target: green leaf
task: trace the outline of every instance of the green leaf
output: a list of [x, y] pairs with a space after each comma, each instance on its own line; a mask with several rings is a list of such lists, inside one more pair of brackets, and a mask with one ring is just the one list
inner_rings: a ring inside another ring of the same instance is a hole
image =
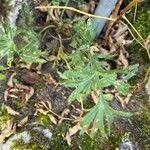
[[0, 73], [0, 80], [3, 80], [5, 77], [6, 76]]
[[118, 92], [123, 95], [127, 95], [129, 91], [130, 87], [130, 85], [129, 84], [124, 82], [125, 81], [119, 80], [115, 82], [114, 85]]
[[86, 22], [85, 20], [81, 20], [77, 23], [73, 26], [75, 27], [73, 27], [76, 32], [81, 39], [82, 39], [83, 43], [87, 43], [88, 45], [92, 42], [95, 37], [95, 29], [93, 28], [91, 19], [90, 19]]
[[100, 131], [102, 136], [105, 137], [107, 137], [107, 134], [105, 128], [105, 122], [107, 122], [107, 124], [111, 124], [115, 117], [121, 116], [126, 117], [128, 117], [132, 115], [131, 113], [126, 112], [118, 111], [109, 106], [109, 104], [105, 101], [103, 96], [101, 95], [100, 95], [98, 103], [93, 107], [89, 110], [89, 111], [83, 118], [81, 123], [82, 127], [80, 134], [84, 134], [87, 130], [89, 134], [92, 138], [95, 135], [98, 130]]

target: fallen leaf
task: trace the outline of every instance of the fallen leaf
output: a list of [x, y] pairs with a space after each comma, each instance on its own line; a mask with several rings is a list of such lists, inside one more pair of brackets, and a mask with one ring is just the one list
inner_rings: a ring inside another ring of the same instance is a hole
[[80, 123], [77, 123], [76, 125], [70, 128], [69, 129], [67, 133], [66, 134], [65, 139], [66, 139], [69, 146], [71, 146], [71, 137], [77, 133], [81, 128]]
[[28, 116], [25, 117], [21, 120], [17, 126], [20, 127], [22, 127], [26, 122], [27, 124], [28, 118]]
[[13, 134], [16, 130], [16, 123], [13, 122], [13, 120], [8, 120], [10, 121], [7, 121], [5, 125], [3, 127], [1, 131], [0, 138], [0, 143], [2, 143], [5, 139], [6, 138], [7, 138]]
[[16, 75], [16, 72], [12, 74], [8, 80], [7, 84], [9, 87], [13, 87], [14, 86], [13, 79]]
[[127, 105], [129, 102], [131, 98], [132, 94], [130, 93], [129, 92], [127, 96], [124, 100], [125, 104]]
[[52, 123], [55, 123], [53, 124], [57, 125], [57, 121], [55, 117], [54, 116], [49, 114], [50, 115], [48, 115]]
[[33, 87], [29, 87], [30, 90], [27, 94], [26, 92], [25, 99], [26, 104], [27, 103], [29, 99], [33, 96], [34, 92], [34, 88]]
[[14, 110], [9, 106], [5, 106], [6, 110], [7, 110], [8, 114], [15, 116], [16, 115], [20, 115], [20, 113]]
[[4, 92], [4, 99], [6, 102], [9, 95], [9, 88], [7, 88]]
[[44, 79], [48, 84], [49, 85], [56, 85], [57, 83], [53, 77], [49, 74], [44, 74]]
[[36, 83], [37, 83], [37, 82], [39, 79], [39, 75], [35, 72], [27, 71], [26, 73], [21, 76], [22, 80], [27, 84], [32, 85]]
[[97, 92], [93, 91], [91, 93], [92, 100], [93, 100], [96, 105], [99, 99]]
[[122, 68], [127, 68], [128, 66], [128, 61], [126, 57], [125, 56], [121, 50], [119, 56], [117, 60], [117, 65], [124, 67]]
[[64, 116], [67, 115], [69, 115], [67, 114], [71, 111], [70, 110], [66, 108], [67, 109], [64, 109], [59, 118], [61, 119], [59, 120], [58, 124], [61, 124], [64, 119]]

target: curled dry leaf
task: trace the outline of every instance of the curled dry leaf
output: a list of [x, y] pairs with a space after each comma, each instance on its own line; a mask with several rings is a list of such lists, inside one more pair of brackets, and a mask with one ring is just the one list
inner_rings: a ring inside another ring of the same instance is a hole
[[120, 52], [119, 56], [117, 60], [117, 64], [120, 66], [123, 66], [123, 68], [127, 68], [128, 66], [128, 61], [124, 54], [123, 55], [123, 51], [120, 51]]
[[6, 110], [7, 110], [8, 114], [15, 116], [16, 115], [20, 115], [20, 113], [14, 110], [9, 106], [5, 106]]
[[9, 96], [10, 97], [22, 100], [23, 102], [27, 103], [29, 99], [33, 96], [34, 92], [34, 91], [33, 87], [27, 86], [20, 84], [18, 84], [18, 83], [13, 86], [15, 87], [7, 88], [4, 93], [4, 98], [6, 102]]
[[55, 117], [52, 115], [50, 114], [48, 115], [52, 123], [55, 123], [53, 124], [57, 125], [57, 121]]
[[132, 94], [130, 93], [129, 92], [127, 96], [124, 100], [124, 101], [127, 106], [131, 98]]
[[0, 143], [2, 143], [5, 139], [6, 138], [7, 138], [11, 135], [16, 131], [16, 123], [13, 122], [13, 120], [8, 120], [10, 121], [7, 121], [5, 125], [3, 127], [1, 131], [0, 138]]
[[60, 120], [59, 120], [58, 124], [61, 124], [64, 119], [64, 116], [69, 114], [70, 110], [67, 108], [65, 109], [64, 109], [60, 116]]
[[17, 126], [20, 127], [22, 127], [26, 122], [27, 124], [28, 118], [28, 116], [25, 117], [21, 120]]
[[93, 100], [96, 105], [99, 99], [98, 94], [98, 93], [94, 91], [92, 91], [91, 94], [92, 100]]
[[9, 94], [9, 88], [7, 88], [4, 92], [4, 100], [7, 101]]
[[69, 130], [66, 134], [65, 139], [66, 139], [69, 146], [71, 146], [71, 137], [77, 133], [81, 128], [80, 123], [77, 123], [76, 125], [70, 128], [69, 129]]
[[29, 85], [33, 85], [34, 84], [38, 82], [36, 81], [38, 81], [40, 77], [39, 76], [36, 72], [26, 71], [28, 72], [24, 73], [21, 77], [24, 82]]
[[16, 72], [12, 74], [8, 80], [7, 84], [9, 87], [13, 87], [14, 86], [13, 82], [13, 78], [16, 76]]
[[46, 100], [44, 101], [42, 100], [40, 101], [36, 104], [35, 103], [36, 109], [36, 111], [34, 115], [37, 115], [38, 111], [39, 112], [43, 114], [46, 115], [50, 112], [48, 111], [52, 109], [52, 105], [51, 105], [50, 101]]
[[57, 83], [53, 77], [49, 74], [44, 74], [44, 79], [48, 84], [49, 85], [56, 85]]
[[27, 94], [26, 92], [25, 99], [26, 104], [27, 103], [29, 99], [33, 96], [34, 92], [34, 88], [33, 87], [29, 87], [30, 90]]

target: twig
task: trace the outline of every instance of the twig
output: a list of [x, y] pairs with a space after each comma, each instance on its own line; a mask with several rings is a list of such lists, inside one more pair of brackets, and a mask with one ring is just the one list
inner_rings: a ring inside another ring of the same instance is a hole
[[70, 121], [75, 121], [75, 119], [68, 118], [60, 116], [51, 110], [49, 109], [48, 111], [60, 119], [62, 119]]
[[102, 16], [95, 15], [91, 14], [81, 11], [78, 9], [72, 7], [64, 6], [53, 6], [47, 5], [49, 6], [39, 6], [34, 8], [39, 9], [43, 11], [46, 11], [50, 9], [64, 9], [73, 11], [87, 16], [89, 17], [103, 19], [114, 21], [117, 19]]

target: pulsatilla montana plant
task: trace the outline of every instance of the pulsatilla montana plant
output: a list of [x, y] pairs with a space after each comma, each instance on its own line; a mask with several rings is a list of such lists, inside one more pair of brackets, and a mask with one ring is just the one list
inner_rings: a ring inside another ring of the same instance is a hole
[[[91, 25], [91, 21], [85, 22], [84, 20], [77, 23], [74, 27], [74, 29], [77, 33], [77, 37], [76, 35], [77, 40], [74, 40], [71, 44], [76, 50], [70, 57], [73, 70], [64, 71], [66, 72], [60, 74], [61, 78], [63, 79], [62, 83], [67, 87], [75, 88], [71, 94], [68, 99], [70, 103], [76, 100], [83, 103], [91, 93], [92, 91], [96, 91], [100, 94], [97, 103], [91, 108], [85, 111], [85, 117], [84, 115], [81, 122], [82, 128], [80, 132], [82, 134], [86, 132], [87, 130], [92, 138], [99, 129], [102, 136], [107, 137], [107, 135], [105, 127], [108, 126], [113, 122], [114, 118], [119, 116], [128, 117], [132, 114], [128, 112], [120, 111], [116, 110], [110, 106], [108, 100], [112, 99], [113, 95], [104, 92], [105, 89], [110, 87], [116, 89], [120, 94], [125, 95], [128, 93], [130, 86], [127, 82], [130, 78], [134, 76], [138, 69], [138, 65], [132, 65], [125, 69], [121, 70], [116, 69], [114, 70], [109, 70], [110, 66], [107, 62], [107, 60], [113, 59], [113, 55], [106, 55], [102, 54], [94, 53], [90, 51], [90, 45], [94, 37], [94, 31]], [[122, 75], [122, 79], [118, 79], [118, 75]]]
[[[26, 26], [32, 21], [31, 18], [33, 17], [29, 17], [31, 13], [30, 14], [29, 9], [22, 9], [25, 10], [24, 14], [26, 15], [25, 17], [25, 21], [28, 23], [27, 25], [21, 28], [13, 27], [7, 22], [5, 22], [2, 24], [2, 28], [0, 28], [0, 59], [2, 59], [4, 57], [8, 58], [7, 59], [7, 64], [10, 66], [14, 58], [15, 55], [20, 61], [28, 63], [37, 62], [45, 62], [43, 61], [45, 60], [40, 57], [45, 55], [45, 52], [40, 52], [42, 51], [38, 50], [39, 40], [39, 34], [33, 31], [32, 27], [30, 26]], [[24, 5], [23, 8], [25, 7]], [[16, 40], [19, 39], [18, 41]]]

